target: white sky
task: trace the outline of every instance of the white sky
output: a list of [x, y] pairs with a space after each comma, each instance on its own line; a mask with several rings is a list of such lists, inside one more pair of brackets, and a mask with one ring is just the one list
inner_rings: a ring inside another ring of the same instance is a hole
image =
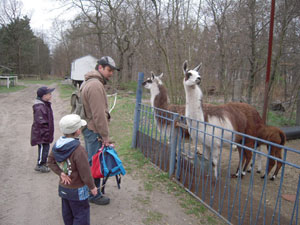
[[71, 19], [75, 17], [75, 10], [68, 10], [68, 12], [66, 12], [61, 8], [59, 3], [57, 1], [53, 0], [20, 0], [23, 4], [23, 15], [28, 15], [31, 20], [31, 28], [34, 30], [41, 30], [45, 31], [50, 29], [55, 18], [57, 18], [66, 20]]

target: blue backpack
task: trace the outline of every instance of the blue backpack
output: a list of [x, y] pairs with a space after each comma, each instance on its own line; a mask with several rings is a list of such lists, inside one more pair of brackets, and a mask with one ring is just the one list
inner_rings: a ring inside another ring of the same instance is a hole
[[126, 172], [122, 164], [122, 162], [118, 156], [117, 152], [115, 150], [113, 145], [109, 145], [109, 146], [102, 147], [98, 152], [98, 153], [93, 156], [93, 161], [91, 169], [93, 177], [96, 178], [104, 178], [102, 183], [101, 192], [104, 194], [105, 185], [109, 177], [114, 176], [116, 177], [116, 181], [119, 189], [120, 189], [121, 177], [121, 175], [125, 175], [127, 173]]

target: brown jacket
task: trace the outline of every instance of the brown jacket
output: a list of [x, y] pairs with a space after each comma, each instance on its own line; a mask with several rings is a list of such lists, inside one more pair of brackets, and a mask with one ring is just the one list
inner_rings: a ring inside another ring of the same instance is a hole
[[[71, 184], [69, 185], [65, 185], [61, 183], [61, 179], [59, 184], [64, 187], [69, 188], [79, 188], [84, 186], [86, 184], [91, 191], [95, 186], [94, 181], [90, 170], [90, 166], [88, 160], [88, 156], [86, 151], [80, 144], [69, 157], [71, 164], [71, 168], [72, 172], [70, 176], [71, 180]], [[48, 166], [50, 167], [53, 172], [60, 176], [60, 175], [62, 171], [57, 164], [52, 150], [48, 158]]]
[[108, 129], [109, 115], [107, 97], [106, 92], [104, 86], [106, 83], [105, 79], [98, 71], [94, 70], [95, 71], [88, 72], [85, 76], [85, 82], [83, 83], [82, 94], [82, 103], [83, 103], [87, 120], [87, 127], [95, 133], [98, 133], [102, 138], [104, 140], [109, 141], [109, 127]]

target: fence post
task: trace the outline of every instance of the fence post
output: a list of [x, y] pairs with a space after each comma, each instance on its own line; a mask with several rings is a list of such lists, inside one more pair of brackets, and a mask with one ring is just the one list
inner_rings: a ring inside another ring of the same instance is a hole
[[169, 178], [171, 177], [174, 172], [175, 168], [176, 156], [177, 138], [178, 134], [178, 128], [175, 127], [175, 123], [177, 120], [179, 116], [179, 114], [175, 113], [177, 114], [173, 114], [172, 128], [171, 132], [171, 136], [170, 143], [171, 143], [170, 147], [170, 151], [169, 174]]
[[142, 83], [144, 79], [144, 74], [143, 72], [139, 72], [138, 75], [138, 85], [136, 93], [136, 103], [134, 115], [134, 125], [133, 130], [132, 143], [131, 147], [134, 148], [136, 148], [137, 144], [137, 133], [139, 128], [140, 114], [141, 103], [142, 95]]
[[296, 125], [299, 126], [300, 126], [300, 91], [298, 91], [297, 99], [297, 103], [296, 116]]

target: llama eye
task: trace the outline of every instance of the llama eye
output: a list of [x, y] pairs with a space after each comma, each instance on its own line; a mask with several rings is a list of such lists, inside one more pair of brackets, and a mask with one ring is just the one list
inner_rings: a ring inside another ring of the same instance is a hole
[[193, 75], [191, 73], [186, 73], [185, 79], [187, 80]]

